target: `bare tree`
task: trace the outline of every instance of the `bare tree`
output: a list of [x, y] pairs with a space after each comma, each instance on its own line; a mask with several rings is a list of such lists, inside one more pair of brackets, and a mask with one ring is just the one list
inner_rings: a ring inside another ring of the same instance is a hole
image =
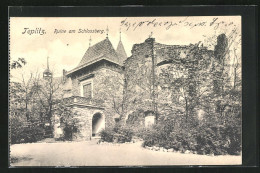
[[34, 85], [37, 97], [38, 97], [39, 103], [43, 109], [44, 110], [43, 115], [44, 113], [43, 118], [48, 122], [50, 127], [51, 127], [51, 131], [53, 128], [53, 121], [52, 119], [54, 114], [55, 106], [55, 105], [61, 101], [63, 92], [62, 91], [61, 84], [62, 86], [62, 81], [60, 78], [56, 78], [42, 79], [42, 78], [38, 76], [34, 81]]

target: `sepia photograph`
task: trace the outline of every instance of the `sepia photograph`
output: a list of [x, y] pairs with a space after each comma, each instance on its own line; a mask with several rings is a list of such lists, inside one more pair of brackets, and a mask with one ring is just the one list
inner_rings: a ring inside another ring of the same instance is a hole
[[59, 167], [92, 166], [147, 166], [212, 165], [242, 165], [242, 57], [241, 16], [209, 16], [125, 17], [9, 17], [9, 161], [10, 167], [50, 166]]

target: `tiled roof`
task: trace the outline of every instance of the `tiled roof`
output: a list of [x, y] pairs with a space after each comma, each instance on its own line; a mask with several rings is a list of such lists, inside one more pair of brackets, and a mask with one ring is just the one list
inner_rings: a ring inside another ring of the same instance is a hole
[[65, 75], [69, 75], [75, 72], [88, 66], [93, 65], [96, 63], [103, 61], [108, 61], [120, 66], [123, 66], [117, 62], [111, 61], [113, 60], [108, 60], [108, 59], [104, 57], [100, 57], [100, 58], [95, 59], [91, 61], [80, 66], [78, 66], [72, 70], [65, 73], [67, 74]]
[[124, 47], [121, 41], [122, 40], [120, 40], [117, 47], [116, 51], [118, 55], [120, 63], [121, 64], [123, 64], [123, 61], [127, 59], [127, 55], [125, 51]]
[[108, 60], [110, 60], [114, 62], [119, 63], [119, 59], [117, 54], [110, 41], [107, 37], [106, 39], [88, 48], [88, 49], [85, 53], [82, 59], [77, 67], [84, 66], [84, 64], [88, 64], [93, 61], [97, 59], [99, 59], [103, 57]]

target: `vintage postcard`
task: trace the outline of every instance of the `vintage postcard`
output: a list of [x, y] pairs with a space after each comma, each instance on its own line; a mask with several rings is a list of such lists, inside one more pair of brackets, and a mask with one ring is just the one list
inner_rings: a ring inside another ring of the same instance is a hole
[[241, 16], [207, 16], [125, 17], [10, 17], [9, 24], [9, 67], [10, 71], [9, 82], [9, 129], [10, 167], [25, 166], [131, 166], [208, 165], [242, 165], [242, 106], [241, 37]]

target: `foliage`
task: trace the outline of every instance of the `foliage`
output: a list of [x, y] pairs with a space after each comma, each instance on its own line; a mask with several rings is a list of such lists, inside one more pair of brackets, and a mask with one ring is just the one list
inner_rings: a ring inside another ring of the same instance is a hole
[[43, 139], [44, 134], [45, 132], [43, 126], [39, 122], [26, 124], [26, 120], [20, 117], [13, 117], [10, 119], [11, 123], [10, 125], [11, 129], [11, 134], [10, 132], [11, 138], [11, 142], [12, 144], [21, 143], [29, 143], [38, 141], [42, 139]]
[[43, 128], [43, 123], [40, 116], [40, 111], [37, 107], [37, 104], [34, 97], [33, 79], [32, 74], [28, 81], [22, 80], [22, 82], [10, 82], [9, 88], [10, 94], [10, 107], [9, 116], [11, 132], [11, 143], [20, 143], [35, 142], [42, 139], [45, 133], [44, 126]]
[[[42, 79], [38, 73], [31, 73], [27, 79], [23, 74], [21, 80], [11, 81], [9, 86], [10, 96], [9, 118], [12, 131], [12, 142], [29, 142], [41, 139], [40, 134], [44, 134], [46, 136], [51, 136], [53, 129], [53, 115], [59, 112], [59, 104], [62, 99], [62, 90], [60, 87], [62, 81], [58, 79], [52, 79], [48, 81]], [[18, 61], [13, 63], [12, 69], [22, 68], [21, 64], [20, 65], [17, 63], [27, 64], [23, 59], [18, 59]], [[45, 123], [49, 123], [51, 126], [45, 126]], [[49, 131], [49, 135], [45, 134]], [[26, 138], [26, 133], [28, 134]]]
[[[185, 58], [181, 58], [181, 57], [175, 54], [174, 60], [170, 61], [166, 66], [161, 67], [160, 74], [159, 72], [160, 79], [158, 83], [162, 90], [169, 91], [168, 93], [171, 97], [172, 106], [176, 109], [179, 109], [184, 111], [187, 120], [194, 116], [194, 111], [200, 107], [201, 98], [209, 92], [210, 86], [208, 82], [210, 77], [209, 67], [210, 67], [211, 56], [210, 52], [205, 51], [196, 45], [190, 45], [185, 52]], [[159, 104], [161, 107], [165, 106]]]
[[103, 129], [100, 134], [101, 136], [101, 140], [108, 142], [113, 142], [115, 131], [114, 133], [113, 129], [109, 128], [105, 128], [107, 129]]
[[54, 116], [56, 112], [55, 111], [59, 109], [59, 103], [61, 102], [63, 93], [61, 88], [62, 80], [59, 78], [51, 78], [48, 80], [43, 80], [39, 78], [36, 78], [34, 81], [33, 86], [35, 89], [35, 97], [39, 98], [38, 99], [37, 102], [39, 106], [40, 106], [44, 116], [45, 121], [47, 121], [50, 125], [52, 129], [53, 127], [53, 116]]
[[65, 124], [63, 130], [63, 136], [59, 139], [61, 140], [65, 140], [72, 141], [73, 137], [73, 133], [77, 132], [77, 129], [75, 125], [67, 124]]
[[26, 62], [24, 58], [18, 58], [17, 60], [13, 60], [10, 65], [11, 69], [13, 69], [22, 68], [24, 64], [25, 66], [27, 62]]
[[[144, 146], [153, 146], [164, 147], [168, 149], [171, 146], [167, 146], [170, 144], [171, 140], [170, 136], [174, 129], [179, 130], [183, 129], [182, 118], [184, 121], [183, 116], [176, 115], [178, 116], [173, 115], [163, 116], [161, 114], [159, 122], [149, 129], [147, 129], [143, 132], [143, 136], [141, 136], [144, 140]], [[168, 140], [168, 144], [167, 142]]]
[[145, 114], [144, 110], [140, 109], [135, 111], [134, 111], [128, 115], [128, 117], [126, 121], [126, 123], [129, 127], [129, 125], [132, 126], [140, 126], [140, 123], [143, 122], [144, 122]]
[[71, 108], [66, 106], [62, 101], [61, 103], [59, 103], [55, 111], [57, 116], [61, 117], [60, 118], [60, 124], [62, 124], [63, 130], [63, 137], [62, 135], [61, 140], [67, 140], [71, 141], [73, 138], [73, 134], [79, 131], [76, 125], [77, 124], [79, 120], [73, 117], [78, 114], [76, 113], [78, 112], [73, 112]]
[[115, 138], [118, 138], [117, 141], [118, 142], [120, 143], [129, 142], [131, 141], [133, 136], [133, 132], [132, 129], [126, 126], [117, 126], [114, 128], [114, 132], [115, 131], [117, 135], [114, 135]]
[[[213, 53], [206, 53], [196, 45], [191, 47], [186, 53], [185, 58], [175, 57], [174, 61], [164, 68], [161, 71], [159, 84], [169, 90], [172, 97], [172, 104], [166, 105], [171, 108], [170, 114], [165, 114], [160, 115], [159, 121], [152, 129], [148, 129], [142, 136], [144, 140], [144, 146], [155, 146], [167, 148], [172, 148], [177, 151], [185, 152], [187, 150], [202, 154], [239, 154], [241, 150], [241, 107], [242, 103], [241, 86], [241, 67], [235, 49], [233, 56], [230, 52], [230, 47], [234, 42], [235, 36], [222, 34], [217, 37], [217, 44]], [[203, 114], [200, 118], [198, 114], [198, 110], [203, 110]], [[229, 64], [233, 62], [233, 66]]]
[[122, 143], [129, 142], [132, 140], [133, 134], [133, 130], [132, 132], [131, 128], [117, 124], [114, 128], [108, 128], [101, 131], [101, 140], [108, 142]]
[[144, 140], [143, 146], [152, 146], [163, 147], [167, 149], [173, 148], [176, 151], [184, 152], [187, 150], [200, 154], [213, 154], [217, 155], [230, 154], [239, 154], [241, 150], [241, 123], [240, 118], [230, 118], [228, 122], [224, 125], [204, 122], [200, 122], [200, 124], [188, 123], [184, 120], [178, 119], [175, 115], [175, 119], [173, 117], [162, 120], [158, 123], [151, 129], [146, 130], [142, 137]]

